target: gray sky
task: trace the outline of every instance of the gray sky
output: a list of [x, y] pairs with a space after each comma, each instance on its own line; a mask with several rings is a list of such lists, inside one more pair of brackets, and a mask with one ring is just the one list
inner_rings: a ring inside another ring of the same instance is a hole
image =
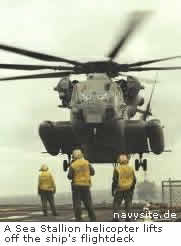
[[[126, 1], [94, 0], [56, 0], [52, 1], [46, 0], [23, 0], [0, 0], [0, 43], [4, 43], [68, 58], [84, 60], [97, 57], [101, 58], [108, 53], [116, 38], [124, 29], [129, 12], [136, 10], [154, 10], [153, 14], [132, 37], [129, 42], [116, 59], [119, 62], [130, 62], [145, 59], [181, 55], [181, 49], [180, 45], [181, 35], [180, 27], [181, 21], [179, 0]], [[45, 120], [69, 120], [69, 114], [68, 110], [56, 108], [59, 103], [57, 94], [52, 90], [59, 79], [39, 79], [9, 82], [1, 82], [0, 89], [1, 106], [0, 111], [1, 118], [0, 137], [0, 158], [1, 172], [0, 176], [1, 190], [1, 195], [32, 194], [37, 192], [37, 178], [39, 166], [43, 163], [48, 163], [56, 179], [57, 191], [70, 191], [70, 186], [65, 174], [62, 170], [62, 158], [40, 154], [44, 149], [38, 135], [38, 125]], [[152, 109], [154, 116], [160, 118], [165, 128], [166, 147], [172, 149], [173, 153], [165, 153], [159, 156], [149, 155], [148, 177], [159, 184], [161, 180], [169, 177], [181, 179], [180, 155], [181, 139], [180, 127], [181, 123], [180, 110], [181, 100], [180, 96], [181, 90], [181, 71], [162, 71], [158, 76], [160, 81], [153, 98]], [[93, 189], [110, 188], [112, 172], [112, 166], [96, 166], [96, 175], [93, 179]], [[0, 51], [1, 64], [7, 62], [12, 63], [43, 64], [33, 59]], [[24, 73], [0, 70], [0, 77]], [[141, 77], [155, 78], [155, 72], [146, 72], [137, 74]], [[159, 63], [158, 65], [181, 65], [181, 60]], [[147, 100], [151, 87], [147, 86], [144, 92]], [[143, 171], [137, 174], [138, 180], [143, 180]]]

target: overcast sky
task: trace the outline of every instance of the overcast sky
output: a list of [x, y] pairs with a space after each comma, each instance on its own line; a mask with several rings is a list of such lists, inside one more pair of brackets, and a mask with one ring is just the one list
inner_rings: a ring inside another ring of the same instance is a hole
[[[55, 55], [80, 60], [88, 60], [96, 57], [103, 58], [109, 51], [119, 35], [123, 32], [129, 12], [137, 10], [152, 10], [153, 14], [130, 39], [128, 43], [115, 60], [119, 62], [131, 62], [145, 59], [160, 58], [170, 56], [181, 55], [181, 30], [180, 0], [156, 0], [148, 1], [140, 0], [134, 1], [130, 0], [124, 1], [116, 0], [112, 1], [108, 0], [52, 0], [28, 0], [0, 0], [0, 43], [7, 44]], [[0, 163], [1, 167], [0, 178], [1, 195], [36, 194], [38, 169], [42, 163], [48, 164], [56, 179], [58, 192], [70, 190], [70, 184], [61, 168], [63, 158], [40, 154], [44, 149], [38, 135], [38, 128], [40, 123], [45, 120], [69, 120], [69, 114], [68, 110], [58, 108], [58, 96], [53, 90], [59, 79], [39, 79], [8, 82], [2, 82], [0, 86], [0, 98], [1, 102], [0, 113], [1, 117], [0, 132]], [[181, 71], [163, 71], [158, 74], [159, 82], [153, 97], [152, 108], [154, 116], [160, 118], [164, 126], [167, 149], [172, 149], [172, 153], [165, 153], [159, 156], [148, 155], [148, 178], [160, 185], [162, 179], [172, 178], [181, 179], [180, 149], [181, 145], [181, 118], [180, 114], [181, 96]], [[93, 180], [93, 189], [111, 189], [112, 165], [96, 166], [96, 175]], [[37, 60], [0, 51], [0, 63], [46, 64]], [[155, 78], [156, 72], [144, 72], [137, 75], [141, 77]], [[181, 65], [181, 59], [157, 64], [159, 65]], [[24, 73], [1, 70], [0, 77]], [[144, 94], [147, 100], [151, 89], [150, 84], [145, 90]], [[143, 180], [143, 171], [137, 174], [138, 180]], [[100, 179], [104, 171], [104, 179]]]

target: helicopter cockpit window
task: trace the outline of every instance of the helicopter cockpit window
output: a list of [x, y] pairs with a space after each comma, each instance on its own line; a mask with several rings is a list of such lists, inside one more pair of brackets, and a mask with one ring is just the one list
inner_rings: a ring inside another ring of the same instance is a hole
[[88, 102], [86, 103], [93, 102], [99, 100], [104, 100], [104, 101], [108, 100], [109, 95], [108, 94], [110, 87], [110, 83], [107, 82], [109, 81], [101, 80], [97, 80], [91, 79], [89, 82], [89, 80], [78, 84], [77, 83], [75, 88], [74, 86], [74, 92], [72, 96], [72, 104], [77, 103]]
[[120, 104], [124, 103], [123, 93], [122, 90], [118, 89], [119, 88], [116, 83], [112, 83], [114, 84], [111, 84], [110, 91], [109, 90], [110, 98], [110, 99], [112, 103], [118, 105], [116, 104]]
[[122, 90], [119, 90], [117, 85], [116, 83], [112, 83], [110, 88], [109, 95], [109, 100], [110, 104], [114, 105], [114, 107], [118, 113], [120, 118], [126, 119], [127, 117], [127, 108], [126, 103], [125, 103], [123, 94]]

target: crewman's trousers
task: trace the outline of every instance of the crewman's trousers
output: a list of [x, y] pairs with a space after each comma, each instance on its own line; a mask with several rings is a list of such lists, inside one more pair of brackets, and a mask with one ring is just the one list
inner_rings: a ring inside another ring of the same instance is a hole
[[40, 191], [40, 195], [42, 204], [42, 210], [45, 216], [47, 215], [47, 203], [48, 201], [52, 212], [52, 215], [56, 216], [54, 215], [56, 215], [56, 211], [54, 199], [54, 195], [52, 191]]
[[133, 190], [129, 190], [127, 191], [116, 191], [115, 196], [114, 194], [113, 207], [113, 215], [114, 217], [114, 213], [118, 213], [119, 215], [120, 211], [120, 207], [122, 203], [123, 199], [125, 202], [125, 207], [126, 217], [126, 221], [129, 221], [128, 212], [129, 214], [132, 203], [133, 194]]
[[82, 201], [85, 207], [88, 212], [88, 214], [90, 221], [96, 221], [96, 219], [95, 212], [94, 212], [92, 200], [91, 195], [90, 188], [86, 186], [86, 187], [84, 186], [72, 185], [72, 193], [73, 207], [76, 221], [82, 221], [82, 219], [81, 214], [82, 216], [81, 201]]

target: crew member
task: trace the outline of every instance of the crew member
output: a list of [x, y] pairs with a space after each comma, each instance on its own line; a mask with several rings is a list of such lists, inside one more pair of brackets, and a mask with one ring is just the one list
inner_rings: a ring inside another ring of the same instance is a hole
[[133, 168], [129, 166], [128, 156], [124, 154], [121, 154], [118, 159], [119, 167], [115, 167], [114, 170], [113, 175], [112, 190], [114, 198], [113, 203], [113, 221], [120, 221], [115, 213], [119, 214], [119, 210], [122, 202], [124, 199], [125, 203], [126, 219], [126, 221], [130, 221], [130, 217], [129, 219], [128, 214], [129, 212], [131, 207], [134, 190], [135, 189], [136, 179], [135, 174]]
[[95, 173], [94, 169], [93, 168], [90, 164], [88, 160], [84, 159], [83, 152], [79, 149], [77, 149], [73, 151], [72, 155], [73, 161], [69, 169], [68, 176], [68, 178], [72, 180], [72, 193], [73, 207], [76, 221], [82, 221], [81, 212], [81, 201], [83, 201], [84, 205], [88, 212], [88, 214], [90, 221], [96, 221], [96, 217], [94, 211], [93, 206], [90, 189], [91, 183], [91, 178]]
[[40, 172], [38, 180], [38, 194], [40, 195], [42, 204], [42, 209], [44, 216], [47, 216], [47, 203], [48, 201], [52, 212], [52, 215], [56, 216], [57, 215], [55, 205], [54, 199], [54, 195], [56, 191], [56, 186], [52, 175], [49, 170], [47, 165], [43, 164], [40, 169]]

